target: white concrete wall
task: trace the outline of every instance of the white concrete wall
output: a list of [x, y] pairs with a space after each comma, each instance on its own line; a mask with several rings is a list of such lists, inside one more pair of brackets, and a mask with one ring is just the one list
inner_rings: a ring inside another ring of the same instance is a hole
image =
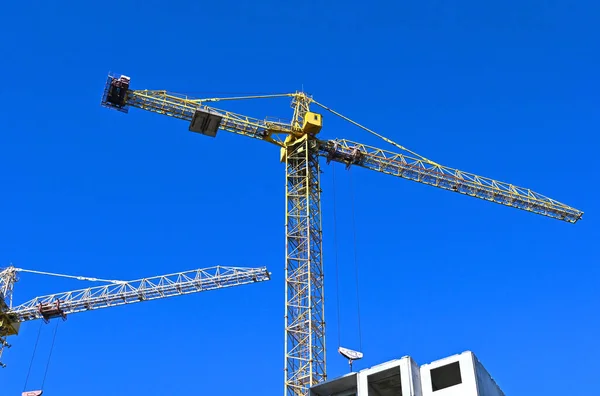
[[[423, 396], [480, 396], [477, 389], [476, 372], [472, 353], [468, 351], [460, 354], [451, 356], [440, 360], [435, 361], [429, 364], [422, 365], [420, 369], [421, 380]], [[459, 362], [462, 383], [456, 385], [435, 391], [432, 388], [431, 371], [437, 368], [445, 366], [455, 362]]]
[[[438, 360], [420, 367], [412, 358], [408, 356], [383, 363], [373, 367], [361, 370], [357, 373], [352, 373], [316, 386], [310, 394], [321, 395], [335, 393], [336, 395], [342, 390], [357, 389], [357, 396], [373, 396], [368, 394], [368, 376], [392, 369], [399, 375], [402, 386], [402, 396], [505, 396], [494, 380], [472, 352], [468, 351], [462, 353]], [[434, 391], [432, 387], [432, 371], [456, 362], [459, 366], [461, 383]], [[354, 394], [354, 390], [349, 393]]]
[[411, 357], [406, 356], [402, 358], [390, 361], [367, 369], [361, 370], [358, 374], [358, 396], [370, 396], [368, 392], [368, 377], [373, 374], [378, 373], [393, 368], [398, 370], [402, 386], [402, 396], [422, 396], [419, 366], [416, 363]]
[[[411, 358], [410, 359], [412, 384], [411, 384], [414, 394], [414, 396], [421, 396], [423, 395], [422, 390], [422, 382], [420, 372], [420, 368], [418, 364]], [[404, 395], [404, 391], [403, 389], [403, 393]]]
[[505, 396], [505, 395], [492, 377], [484, 367], [479, 361], [475, 355], [473, 355], [474, 363], [476, 371], [476, 376], [478, 391], [478, 396]]

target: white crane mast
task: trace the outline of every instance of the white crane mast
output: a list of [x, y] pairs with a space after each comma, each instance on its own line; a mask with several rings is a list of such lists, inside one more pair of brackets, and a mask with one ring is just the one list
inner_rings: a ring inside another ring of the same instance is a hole
[[[4, 303], [8, 308], [12, 308], [12, 299], [14, 284], [17, 279], [17, 270], [12, 266], [0, 271], [0, 304]], [[0, 309], [2, 309], [1, 305]]]

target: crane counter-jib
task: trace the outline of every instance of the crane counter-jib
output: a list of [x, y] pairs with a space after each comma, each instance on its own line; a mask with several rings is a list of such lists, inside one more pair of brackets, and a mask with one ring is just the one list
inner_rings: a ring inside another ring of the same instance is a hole
[[[128, 112], [129, 107], [137, 108], [143, 110], [190, 122], [189, 131], [201, 133], [208, 136], [215, 137], [218, 129], [270, 142], [282, 146], [286, 136], [292, 133], [291, 125], [280, 121], [268, 119], [262, 120], [210, 107], [204, 104], [204, 101], [186, 96], [161, 90], [135, 90], [125, 89], [121, 92], [120, 105], [109, 102], [116, 99], [107, 88], [104, 95], [103, 104], [107, 107], [114, 108], [123, 112]], [[109, 84], [116, 81], [109, 78]]]

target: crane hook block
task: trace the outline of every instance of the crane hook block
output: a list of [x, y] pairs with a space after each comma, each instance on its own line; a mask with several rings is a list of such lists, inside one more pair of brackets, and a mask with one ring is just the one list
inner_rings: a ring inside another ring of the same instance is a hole
[[199, 133], [208, 136], [212, 137], [216, 137], [217, 132], [223, 119], [222, 115], [214, 111], [207, 109], [198, 108], [196, 109], [191, 121], [189, 128], [189, 131]]
[[130, 77], [123, 75], [117, 78], [116, 76], [109, 75], [106, 83], [102, 101], [103, 106], [127, 113], [128, 112], [127, 99], [127, 94], [130, 84]]
[[22, 396], [40, 396], [44, 393], [43, 392], [42, 390], [37, 390], [33, 391], [28, 391], [22, 392]]

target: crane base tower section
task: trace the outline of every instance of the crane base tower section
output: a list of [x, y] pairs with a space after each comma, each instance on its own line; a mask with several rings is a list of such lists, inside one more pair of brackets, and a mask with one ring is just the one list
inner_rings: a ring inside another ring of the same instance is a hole
[[445, 358], [420, 366], [409, 356], [387, 362], [322, 383], [311, 388], [308, 396], [505, 396], [494, 380], [472, 352], [467, 351], [462, 353]]

